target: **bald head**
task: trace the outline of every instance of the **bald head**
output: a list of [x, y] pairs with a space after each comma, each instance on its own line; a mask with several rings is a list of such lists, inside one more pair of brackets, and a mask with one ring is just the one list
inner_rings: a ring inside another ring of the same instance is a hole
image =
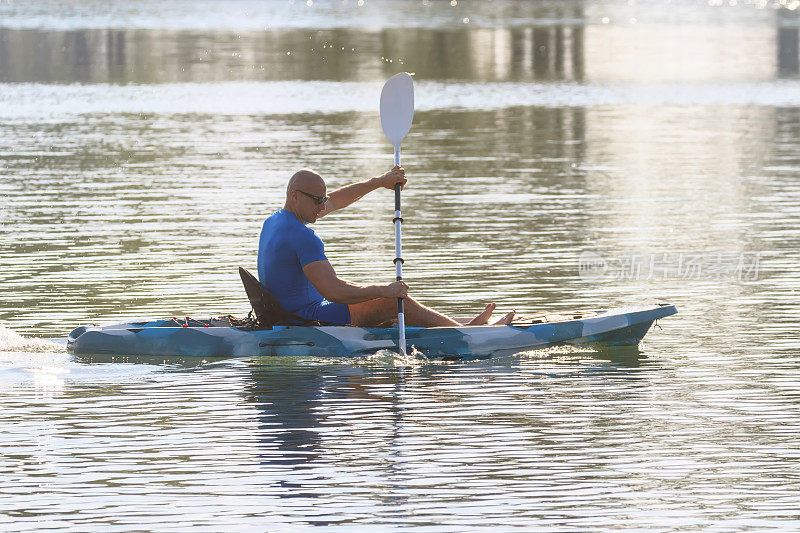
[[325, 211], [327, 203], [324, 199], [326, 195], [326, 184], [320, 175], [309, 169], [304, 169], [295, 173], [290, 179], [287, 185], [286, 198], [284, 209], [291, 211], [305, 224], [314, 223]]
[[295, 173], [290, 179], [287, 185], [286, 193], [288, 198], [290, 194], [293, 190], [302, 190], [315, 194], [319, 194], [312, 191], [325, 190], [325, 183], [321, 176], [312, 170], [308, 169], [304, 169]]

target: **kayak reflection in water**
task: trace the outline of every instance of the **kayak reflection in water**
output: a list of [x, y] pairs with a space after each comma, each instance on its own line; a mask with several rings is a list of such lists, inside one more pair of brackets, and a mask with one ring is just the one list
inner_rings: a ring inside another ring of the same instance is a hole
[[[363, 285], [339, 279], [325, 255], [323, 243], [319, 236], [307, 226], [326, 215], [349, 205], [378, 188], [394, 189], [396, 182], [404, 186], [407, 181], [404, 168], [397, 166], [382, 175], [343, 187], [327, 195], [325, 182], [320, 175], [311, 170], [300, 170], [291, 177], [287, 186], [285, 206], [265, 220], [260, 235], [258, 258], [258, 273], [261, 283], [275, 296], [286, 311], [308, 319], [332, 324], [374, 327], [386, 324], [397, 318], [397, 298], [404, 298], [406, 325], [421, 327], [476, 325], [487, 324], [495, 308], [495, 303], [488, 304], [483, 312], [471, 320], [454, 319], [424, 306], [408, 295], [409, 287], [404, 281], [397, 281], [387, 284]], [[505, 325], [511, 322], [515, 312], [510, 312], [493, 324]]]

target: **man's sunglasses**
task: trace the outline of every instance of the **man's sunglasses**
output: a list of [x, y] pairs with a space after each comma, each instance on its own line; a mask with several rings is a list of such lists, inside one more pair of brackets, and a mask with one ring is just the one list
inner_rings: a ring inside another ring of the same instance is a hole
[[319, 205], [323, 204], [328, 201], [330, 197], [328, 196], [320, 196], [314, 195], [298, 189], [295, 189], [296, 191], [301, 193], [306, 196], [314, 200], [315, 204]]

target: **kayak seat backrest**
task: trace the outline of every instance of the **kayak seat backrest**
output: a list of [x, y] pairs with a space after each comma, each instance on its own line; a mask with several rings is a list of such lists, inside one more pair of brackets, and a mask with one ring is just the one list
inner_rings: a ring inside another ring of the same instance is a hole
[[277, 324], [286, 319], [288, 314], [284, 310], [275, 296], [256, 278], [246, 269], [239, 267], [239, 273], [259, 326], [267, 327]]
[[307, 319], [285, 311], [275, 296], [255, 277], [246, 269], [239, 267], [239, 273], [249, 300], [253, 309], [259, 327], [270, 327], [276, 325], [322, 325], [320, 322]]

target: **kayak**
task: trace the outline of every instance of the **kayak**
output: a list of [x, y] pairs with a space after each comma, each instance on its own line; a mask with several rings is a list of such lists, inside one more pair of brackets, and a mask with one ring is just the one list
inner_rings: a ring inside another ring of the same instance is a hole
[[[399, 328], [366, 328], [351, 326], [276, 325], [269, 327], [240, 327], [232, 317], [199, 320], [174, 318], [99, 326], [81, 326], [69, 333], [67, 349], [77, 355], [130, 355], [196, 357], [296, 356], [307, 357], [351, 357], [372, 354], [382, 350], [397, 351]], [[563, 344], [599, 344], [609, 346], [636, 346], [656, 320], [677, 313], [675, 306], [666, 304], [598, 311], [523, 316], [506, 326], [405, 327], [407, 345], [428, 358], [462, 360], [505, 355]]]

